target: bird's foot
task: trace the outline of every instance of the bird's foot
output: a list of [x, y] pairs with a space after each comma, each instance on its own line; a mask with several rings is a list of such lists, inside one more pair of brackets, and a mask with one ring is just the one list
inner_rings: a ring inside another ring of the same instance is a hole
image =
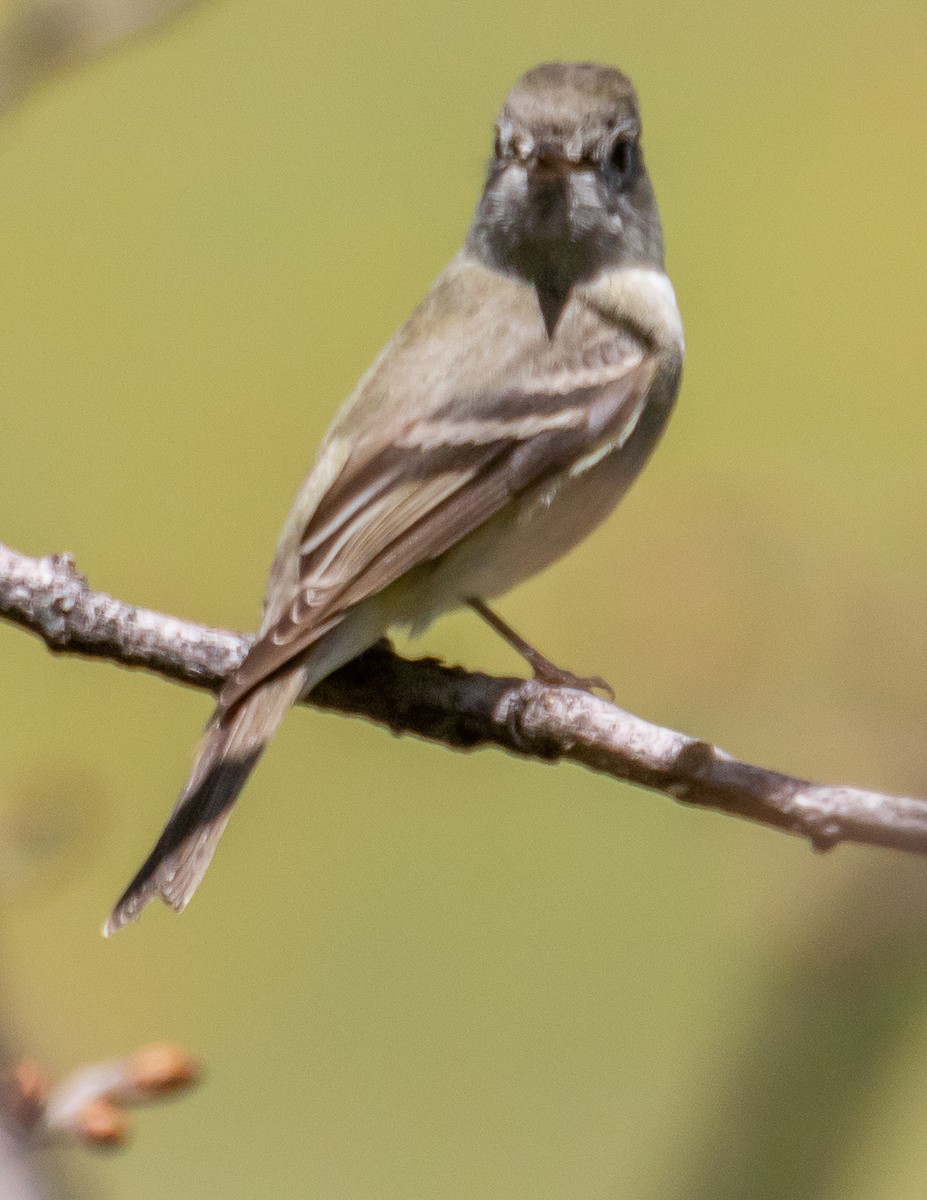
[[548, 686], [571, 688], [594, 694], [598, 691], [603, 692], [611, 702], [615, 700], [614, 688], [602, 677], [597, 675], [587, 676], [580, 676], [568, 670], [558, 667], [542, 656], [538, 654], [527, 659], [537, 681]]

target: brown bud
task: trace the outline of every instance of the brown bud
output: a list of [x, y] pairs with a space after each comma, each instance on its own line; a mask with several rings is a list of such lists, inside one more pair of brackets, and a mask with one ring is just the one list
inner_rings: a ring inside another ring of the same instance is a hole
[[15, 1067], [12, 1078], [4, 1089], [9, 1097], [9, 1111], [11, 1119], [23, 1129], [30, 1129], [38, 1123], [44, 1112], [49, 1093], [47, 1078], [41, 1066], [33, 1060], [24, 1060]]
[[20, 1094], [25, 1100], [44, 1106], [48, 1096], [48, 1082], [43, 1068], [33, 1060], [24, 1060], [17, 1065], [14, 1072], [15, 1083]]
[[76, 1115], [74, 1122], [74, 1132], [90, 1145], [102, 1148], [114, 1148], [123, 1145], [127, 1139], [129, 1128], [128, 1118], [123, 1110], [109, 1100], [103, 1099], [95, 1099], [86, 1103]]
[[174, 1043], [152, 1043], [136, 1051], [128, 1061], [132, 1085], [141, 1091], [154, 1096], [163, 1095], [190, 1085], [195, 1082], [199, 1073], [199, 1063], [183, 1048]]

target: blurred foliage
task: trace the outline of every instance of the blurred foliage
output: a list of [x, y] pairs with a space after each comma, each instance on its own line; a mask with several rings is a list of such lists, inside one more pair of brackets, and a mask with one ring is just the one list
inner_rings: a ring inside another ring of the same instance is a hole
[[[924, 298], [927, 122], [924, 0], [825, 0], [813, 5], [548, 3], [306, 5], [295, 0], [212, 0], [146, 41], [51, 85], [0, 128], [1, 538], [29, 553], [71, 549], [94, 584], [130, 600], [222, 625], [253, 627], [276, 531], [334, 408], [459, 243], [478, 194], [496, 108], [515, 75], [545, 57], [613, 60], [634, 75], [690, 347], [682, 398], [665, 443], [618, 515], [573, 556], [505, 601], [501, 611], [557, 661], [613, 680], [623, 705], [795, 774], [927, 795], [927, 535]], [[0, 627], [4, 723], [0, 833], [20, 829], [23, 796], [69, 812], [61, 838], [27, 832], [25, 844], [54, 855], [31, 891], [4, 892], [3, 983], [22, 1040], [55, 1068], [169, 1036], [204, 1056], [210, 1077], [194, 1098], [150, 1117], [131, 1152], [85, 1171], [99, 1195], [459, 1200], [618, 1198], [920, 1200], [927, 1186], [927, 874], [923, 862], [852, 848], [821, 858], [795, 840], [587, 776], [483, 753], [465, 757], [332, 716], [294, 713], [249, 787], [206, 884], [182, 920], [160, 911], [108, 944], [98, 927], [171, 806], [209, 707], [207, 697], [102, 665], [52, 658], [22, 632]], [[420, 647], [486, 669], [515, 670], [510, 653], [473, 619], [455, 615], [431, 631]]]

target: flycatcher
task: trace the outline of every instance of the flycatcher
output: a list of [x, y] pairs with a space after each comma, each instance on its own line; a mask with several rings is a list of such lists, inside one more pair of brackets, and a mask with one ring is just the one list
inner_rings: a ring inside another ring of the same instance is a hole
[[269, 578], [259, 639], [221, 691], [195, 765], [162, 834], [104, 928], [108, 935], [135, 918], [155, 895], [182, 911], [205, 873], [241, 788], [290, 705], [397, 625], [421, 631], [441, 613], [468, 604], [523, 650], [541, 678], [575, 680], [529, 650], [484, 603], [560, 558], [608, 515], [643, 466], [667, 422], [677, 392], [683, 360], [683, 333], [673, 289], [664, 271], [663, 233], [641, 149], [641, 125], [634, 85], [617, 69], [588, 63], [547, 63], [517, 81], [500, 112], [489, 174], [464, 246], [360, 382], [332, 424], [283, 529]]

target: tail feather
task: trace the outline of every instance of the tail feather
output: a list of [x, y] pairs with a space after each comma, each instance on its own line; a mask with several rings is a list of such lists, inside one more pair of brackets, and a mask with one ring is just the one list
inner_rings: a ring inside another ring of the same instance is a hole
[[116, 905], [102, 932], [108, 936], [135, 919], [146, 905], [158, 895], [176, 911], [183, 911], [205, 874], [239, 792], [282, 719], [306, 683], [305, 670], [297, 668], [273, 677], [245, 697], [229, 715], [218, 710], [210, 723], [190, 777], [156, 845]]

